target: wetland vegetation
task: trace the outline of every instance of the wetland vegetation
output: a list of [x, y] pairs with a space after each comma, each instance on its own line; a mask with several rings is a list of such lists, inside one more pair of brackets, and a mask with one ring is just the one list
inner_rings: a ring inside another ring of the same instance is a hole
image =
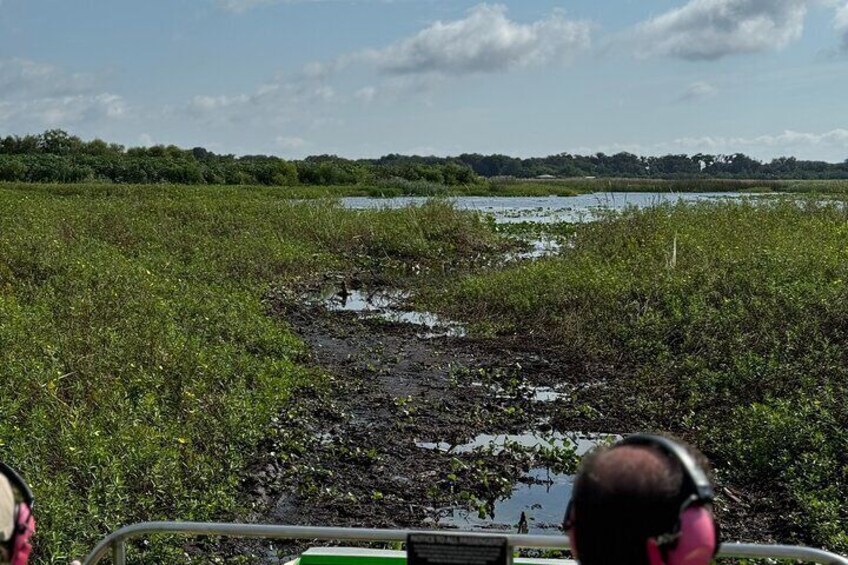
[[56, 185], [7, 185], [0, 188], [0, 367], [5, 391], [0, 400], [0, 428], [5, 460], [28, 477], [38, 499], [39, 532], [36, 550], [41, 562], [62, 562], [82, 555], [107, 531], [137, 520], [236, 518], [240, 481], [294, 383], [321, 378], [319, 373], [299, 361], [305, 349], [286, 324], [269, 316], [262, 299], [273, 283], [284, 285], [298, 278], [359, 267], [379, 279], [401, 276], [409, 265], [426, 272], [498, 249], [498, 240], [479, 219], [440, 203], [399, 211], [350, 212], [331, 202], [297, 203], [283, 199], [278, 191], [257, 189]]
[[[719, 508], [729, 539], [799, 541], [847, 552], [848, 348], [848, 212], [841, 202], [785, 198], [669, 205], [605, 214], [586, 224], [502, 224], [438, 200], [403, 209], [348, 210], [335, 200], [294, 201], [278, 187], [248, 187], [88, 184], [0, 184], [0, 373], [6, 386], [0, 404], [4, 459], [29, 478], [40, 504], [36, 554], [44, 564], [82, 555], [107, 531], [138, 520], [180, 518], [421, 527], [437, 523], [446, 510], [462, 507], [483, 513], [535, 469], [574, 470], [573, 449], [434, 451], [423, 443], [461, 445], [481, 434], [520, 434], [528, 430], [624, 433], [647, 429], [674, 433], [702, 447], [714, 461], [721, 490]], [[328, 290], [341, 301], [351, 292], [400, 289], [401, 306], [434, 312], [467, 325], [468, 335], [423, 336], [407, 324], [332, 310], [320, 299]], [[520, 238], [543, 236], [560, 242], [553, 256], [531, 260], [510, 258], [527, 247]], [[145, 549], [148, 559], [173, 560], [193, 547], [174, 544]]]
[[584, 406], [578, 401], [568, 409], [581, 412], [589, 429], [608, 429], [611, 419], [628, 428], [671, 431], [708, 451], [722, 478], [755, 494], [786, 530], [806, 542], [845, 552], [848, 547], [847, 512], [848, 484], [848, 376], [847, 367], [848, 214], [843, 203], [781, 201], [705, 202], [626, 210], [580, 226], [559, 256], [465, 277], [429, 295], [424, 304], [475, 324], [477, 331], [492, 335], [517, 334], [557, 343], [568, 355], [579, 359], [609, 386], [592, 389]]

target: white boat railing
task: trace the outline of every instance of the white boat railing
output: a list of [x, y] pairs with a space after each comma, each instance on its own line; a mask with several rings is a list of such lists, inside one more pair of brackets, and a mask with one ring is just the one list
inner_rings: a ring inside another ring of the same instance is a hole
[[[309, 540], [375, 542], [405, 542], [409, 533], [435, 533], [419, 531], [301, 526], [186, 522], [146, 522], [123, 527], [104, 538], [84, 560], [82, 565], [94, 565], [111, 555], [112, 565], [125, 565], [127, 543], [150, 535], [165, 534], [196, 536], [200, 535], [239, 538], [257, 538], [273, 540]], [[848, 565], [848, 558], [818, 549], [797, 546], [726, 543], [721, 545], [717, 556], [731, 558], [759, 558], [809, 562], [825, 565]], [[511, 548], [566, 549], [569, 541], [563, 536], [498, 534], [459, 532], [454, 530], [439, 533], [486, 537], [505, 537]]]

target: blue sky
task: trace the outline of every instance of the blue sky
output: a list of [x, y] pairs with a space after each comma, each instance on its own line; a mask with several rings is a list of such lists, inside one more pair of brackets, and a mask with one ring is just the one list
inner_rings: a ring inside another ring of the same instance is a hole
[[264, 153], [293, 158], [326, 152], [358, 158], [393, 153], [448, 155], [469, 152], [538, 156], [564, 152], [629, 151], [640, 154], [742, 152], [765, 159], [780, 155], [835, 161], [848, 159], [848, 2], [844, 0], [525, 0], [494, 3], [436, 0], [7, 0], [0, 0], [0, 134], [36, 133], [58, 126], [87, 139], [97, 137], [131, 146], [161, 143], [239, 154]]

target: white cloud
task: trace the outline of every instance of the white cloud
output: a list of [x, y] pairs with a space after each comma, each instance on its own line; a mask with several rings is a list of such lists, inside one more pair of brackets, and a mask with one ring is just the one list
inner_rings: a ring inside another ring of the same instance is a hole
[[43, 97], [58, 97], [74, 95], [90, 92], [94, 87], [96, 81], [92, 75], [81, 73], [66, 73], [52, 65], [20, 58], [0, 60], [0, 96], [5, 98], [18, 96], [29, 99]]
[[277, 0], [219, 0], [218, 5], [225, 10], [236, 13], [241, 13], [256, 7], [259, 6], [273, 3]]
[[107, 117], [112, 118], [122, 118], [126, 113], [126, 105], [124, 99], [116, 94], [104, 93], [94, 97], [95, 102], [103, 107], [104, 110]]
[[590, 44], [590, 25], [585, 22], [567, 20], [559, 10], [549, 18], [528, 24], [517, 23], [507, 18], [507, 9], [500, 5], [481, 4], [471, 9], [465, 18], [449, 22], [436, 22], [413, 36], [383, 49], [373, 50], [363, 54], [364, 58], [369, 59], [383, 72], [393, 74], [433, 73], [451, 75], [484, 72], [494, 72], [564, 60]]
[[357, 90], [354, 96], [356, 99], [366, 103], [373, 101], [376, 96], [377, 92], [376, 88], [372, 86], [367, 86]]
[[333, 88], [325, 85], [323, 85], [315, 88], [313, 92], [314, 96], [318, 99], [327, 102], [333, 100], [335, 97], [335, 92]]
[[767, 134], [749, 137], [716, 136], [683, 137], [668, 141], [650, 144], [615, 144], [603, 145], [591, 148], [575, 148], [573, 152], [582, 154], [599, 152], [614, 153], [625, 151], [643, 155], [655, 155], [683, 153], [693, 154], [699, 152], [715, 154], [730, 154], [741, 152], [760, 159], [769, 159], [780, 156], [794, 156], [801, 159], [824, 160], [840, 162], [848, 158], [848, 129], [838, 128], [825, 132], [817, 133], [786, 130], [777, 134]]
[[843, 50], [848, 50], [848, 1], [846, 4], [837, 10], [834, 26], [836, 30], [841, 36], [842, 43], [841, 44]]
[[683, 147], [720, 149], [753, 147], [784, 148], [796, 146], [830, 146], [848, 149], [848, 129], [839, 128], [820, 134], [787, 130], [777, 135], [762, 135], [754, 137], [713, 137], [709, 136], [690, 138], [681, 138], [673, 142]]
[[249, 99], [248, 95], [227, 96], [218, 96], [216, 97], [204, 95], [197, 95], [189, 103], [188, 108], [191, 113], [196, 114], [201, 114], [226, 108], [236, 105], [246, 103]]
[[306, 80], [279, 81], [281, 82], [261, 84], [253, 93], [227, 96], [196, 95], [184, 107], [184, 112], [191, 117], [208, 125], [236, 125], [241, 128], [249, 127], [284, 126], [288, 127], [292, 121], [304, 122], [310, 119], [317, 113], [325, 113], [330, 105], [336, 106], [341, 103], [335, 89], [328, 85]]
[[30, 130], [42, 127], [64, 127], [97, 121], [123, 119], [127, 113], [127, 104], [123, 97], [113, 93], [98, 91], [96, 77], [81, 73], [67, 73], [52, 65], [24, 59], [10, 59], [0, 59], [0, 113], [0, 122], [3, 126]]
[[12, 110], [11, 115], [6, 116], [7, 121], [18, 120], [28, 123], [35, 123], [42, 127], [65, 127], [83, 122], [94, 121], [102, 119], [120, 119], [126, 114], [126, 105], [124, 99], [117, 95], [109, 93], [103, 93], [94, 95], [80, 95], [55, 98], [43, 98], [11, 104]]
[[679, 96], [677, 100], [679, 102], [692, 102], [714, 96], [718, 91], [718, 89], [709, 83], [704, 81], [696, 81], [689, 86], [686, 91]]
[[301, 137], [291, 136], [278, 136], [275, 140], [276, 145], [281, 148], [287, 150], [293, 150], [300, 149], [307, 145], [307, 141]]
[[[481, 4], [471, 9], [462, 19], [448, 22], [436, 22], [414, 35], [384, 48], [356, 51], [329, 60], [309, 63], [296, 75], [276, 78], [245, 95], [197, 95], [186, 104], [185, 113], [208, 124], [247, 123], [290, 127], [291, 122], [308, 123], [317, 119], [317, 113], [326, 114], [328, 106], [341, 107], [353, 101], [368, 103], [374, 101], [379, 91], [381, 98], [405, 96], [413, 91], [419, 94], [432, 92], [435, 86], [449, 77], [472, 73], [499, 72], [521, 67], [566, 61], [575, 52], [590, 45], [590, 24], [583, 22], [568, 21], [559, 10], [547, 18], [533, 23], [517, 23], [507, 18], [505, 6]], [[335, 81], [346, 71], [380, 81], [376, 84], [356, 85], [339, 90]], [[234, 9], [238, 6], [245, 8], [270, 0], [226, 0], [226, 5]]]
[[799, 39], [802, 33], [808, 6], [812, 0], [690, 0], [687, 4], [644, 22], [637, 27], [636, 36], [641, 46], [641, 55], [666, 55], [691, 60], [713, 60], [732, 55], [780, 49]]
[[[289, 4], [341, 1], [343, 0], [217, 0], [217, 4], [224, 10], [235, 13], [242, 13], [260, 6], [282, 3]], [[372, 2], [377, 0], [345, 0], [349, 2]], [[385, 2], [389, 2], [393, 0], [379, 0]]]

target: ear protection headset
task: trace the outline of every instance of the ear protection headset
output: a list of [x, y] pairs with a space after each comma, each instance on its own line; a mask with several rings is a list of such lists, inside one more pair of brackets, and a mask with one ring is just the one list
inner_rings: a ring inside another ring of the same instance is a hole
[[14, 514], [14, 527], [12, 538], [8, 541], [9, 561], [10, 565], [26, 565], [32, 549], [31, 538], [35, 531], [35, 522], [32, 512], [34, 501], [33, 493], [28, 485], [19, 474], [0, 460], [0, 473], [6, 476], [13, 488], [17, 490], [21, 500], [16, 503]]
[[[717, 527], [707, 506], [711, 504], [714, 498], [714, 490], [705, 472], [684, 447], [665, 437], [643, 434], [636, 434], [625, 438], [614, 445], [612, 449], [625, 445], [636, 446], [657, 447], [669, 458], [679, 463], [683, 474], [681, 493], [684, 499], [676, 522], [670, 531], [645, 541], [649, 565], [707, 565], [718, 551], [719, 539]], [[575, 543], [573, 504], [573, 497], [568, 505], [563, 526]]]

